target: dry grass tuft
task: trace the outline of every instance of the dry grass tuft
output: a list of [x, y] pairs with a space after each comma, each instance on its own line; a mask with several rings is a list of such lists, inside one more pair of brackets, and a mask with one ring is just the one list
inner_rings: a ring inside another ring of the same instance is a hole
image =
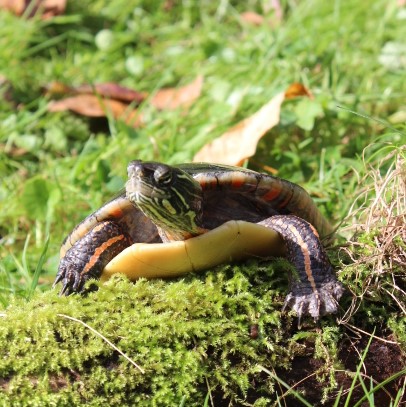
[[350, 317], [358, 307], [365, 295], [375, 300], [381, 300], [390, 296], [401, 312], [406, 315], [406, 219], [406, 146], [400, 147], [390, 147], [391, 151], [375, 165], [366, 164], [366, 174], [359, 181], [360, 185], [364, 185], [362, 192], [355, 201], [345, 222], [347, 226], [342, 231], [353, 236], [349, 240], [349, 245], [342, 250], [350, 257], [352, 264], [343, 268], [343, 273], [348, 268], [357, 270], [356, 276], [362, 287], [361, 292], [355, 293], [352, 305], [347, 312], [346, 319]]

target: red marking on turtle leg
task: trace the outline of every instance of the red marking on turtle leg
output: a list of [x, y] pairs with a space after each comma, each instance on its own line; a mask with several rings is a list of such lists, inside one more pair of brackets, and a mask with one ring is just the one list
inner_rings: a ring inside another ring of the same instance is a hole
[[62, 294], [69, 294], [75, 291], [81, 291], [85, 282], [90, 278], [99, 278], [103, 269], [109, 261], [122, 251], [132, 243], [130, 238], [120, 225], [112, 221], [104, 221], [97, 225], [81, 239], [80, 239], [69, 249], [61, 260], [55, 282], [63, 281]]
[[299, 280], [292, 282], [291, 292], [287, 295], [283, 309], [290, 307], [295, 310], [299, 318], [299, 323], [302, 316], [309, 313], [316, 320], [321, 315], [337, 312], [337, 303], [344, 291], [343, 285], [337, 280], [327, 256], [314, 227], [303, 219], [293, 215], [276, 215], [258, 223], [273, 229], [279, 233], [286, 243], [288, 260], [294, 265], [298, 272]]
[[[303, 256], [304, 268], [308, 280], [312, 288], [313, 292], [316, 297], [317, 305], [318, 309], [320, 309], [320, 300], [319, 295], [313, 275], [312, 264], [311, 256], [308, 244], [305, 242], [297, 228], [294, 226], [289, 224], [288, 227], [292, 234], [296, 238], [296, 242], [300, 248]], [[315, 231], [315, 229], [309, 224], [311, 226], [311, 230]], [[318, 235], [316, 231], [316, 237], [318, 238]]]
[[86, 273], [93, 268], [97, 261], [99, 261], [100, 257], [105, 254], [112, 249], [112, 245], [113, 246], [117, 243], [123, 242], [126, 238], [122, 233], [121, 235], [110, 238], [110, 239], [103, 243], [98, 247], [96, 249], [86, 265], [82, 272], [82, 274]]

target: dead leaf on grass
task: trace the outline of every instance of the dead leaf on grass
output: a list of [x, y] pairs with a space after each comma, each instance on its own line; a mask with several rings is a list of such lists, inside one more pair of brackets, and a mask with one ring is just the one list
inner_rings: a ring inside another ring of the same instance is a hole
[[57, 112], [69, 110], [81, 115], [89, 117], [105, 117], [110, 114], [115, 118], [123, 119], [126, 123], [138, 128], [142, 123], [142, 115], [134, 109], [130, 108], [127, 104], [120, 101], [109, 99], [101, 99], [100, 97], [93, 95], [83, 94], [81, 95], [77, 95], [60, 100], [51, 102], [48, 106], [48, 110], [51, 112]]
[[176, 109], [180, 107], [185, 107], [189, 106], [196, 100], [200, 97], [202, 89], [203, 83], [203, 76], [198, 76], [194, 81], [182, 87], [178, 88], [172, 88], [162, 89], [158, 91], [151, 99], [151, 104], [158, 109], [163, 110], [172, 110]]
[[204, 146], [194, 157], [193, 162], [205, 162], [220, 163], [230, 165], [240, 165], [248, 158], [255, 154], [259, 140], [272, 128], [279, 123], [281, 106], [284, 100], [299, 96], [312, 96], [309, 90], [301, 84], [296, 83], [289, 86], [287, 90], [276, 95], [258, 111], [249, 117], [243, 120], [219, 137]]
[[273, 10], [272, 17], [266, 17], [256, 12], [251, 11], [247, 11], [240, 14], [240, 17], [242, 21], [252, 25], [259, 26], [266, 24], [270, 26], [274, 26], [282, 21], [283, 17], [283, 9], [281, 5], [279, 0], [270, 0], [264, 7], [263, 11], [267, 14]]
[[46, 88], [46, 92], [48, 96], [52, 97], [64, 95], [77, 95], [86, 94], [97, 95], [103, 98], [112, 99], [128, 103], [134, 103], [137, 105], [143, 102], [147, 98], [148, 94], [145, 92], [139, 92], [115, 83], [110, 82], [92, 85], [87, 84], [80, 85], [76, 87], [71, 87], [60, 82], [51, 82]]
[[67, 0], [0, 0], [0, 8], [6, 9], [10, 11], [19, 16], [23, 15], [24, 13], [28, 12], [30, 17], [40, 13], [42, 19], [48, 19], [53, 17], [59, 15], [63, 14], [65, 10]]
[[285, 93], [281, 92], [259, 110], [251, 116], [243, 120], [229, 130], [221, 136], [204, 146], [195, 156], [193, 162], [214, 162], [231, 165], [240, 165], [247, 158], [255, 154], [258, 141], [266, 132], [279, 123], [281, 105], [285, 98]]
[[197, 99], [201, 93], [203, 82], [203, 77], [199, 76], [191, 83], [179, 88], [170, 88], [158, 90], [155, 95], [148, 99], [149, 95], [145, 92], [139, 92], [122, 86], [115, 83], [105, 83], [93, 85], [86, 84], [75, 87], [71, 87], [59, 82], [54, 82], [47, 86], [47, 94], [52, 97], [64, 95], [72, 95], [59, 101], [54, 101], [49, 104], [48, 110], [52, 112], [69, 110], [81, 115], [92, 117], [105, 117], [109, 111], [115, 118], [119, 118], [135, 127], [139, 127], [143, 122], [142, 115], [134, 107], [145, 101], [152, 104], [156, 108], [162, 110], [170, 110], [182, 107], [187, 107]]
[[300, 83], [294, 83], [289, 86], [285, 92], [285, 99], [290, 99], [302, 96], [306, 96], [311, 99], [314, 99], [314, 97], [310, 90]]
[[250, 11], [246, 11], [246, 12], [241, 13], [240, 18], [245, 22], [254, 25], [259, 26], [263, 24], [264, 24], [265, 17], [255, 12]]

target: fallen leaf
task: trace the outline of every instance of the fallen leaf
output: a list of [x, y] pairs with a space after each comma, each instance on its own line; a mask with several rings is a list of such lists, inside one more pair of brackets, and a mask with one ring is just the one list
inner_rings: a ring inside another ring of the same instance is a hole
[[139, 92], [126, 87], [124, 87], [115, 83], [104, 83], [92, 85], [86, 84], [75, 87], [71, 87], [60, 82], [51, 82], [46, 88], [46, 92], [48, 96], [72, 95], [85, 94], [95, 94], [103, 98], [115, 99], [116, 100], [128, 103], [132, 103], [135, 102], [137, 106], [146, 99], [148, 95], [146, 92]]
[[313, 99], [313, 96], [309, 90], [303, 85], [299, 83], [295, 83], [289, 86], [287, 90], [276, 95], [258, 111], [249, 117], [243, 120], [220, 136], [203, 147], [194, 157], [193, 162], [205, 162], [218, 163], [230, 165], [240, 165], [248, 158], [255, 154], [258, 142], [270, 129], [279, 123], [281, 106], [284, 100], [300, 96], [306, 96]]
[[[136, 106], [148, 98], [147, 92], [139, 92], [119, 85], [114, 83], [105, 83], [93, 85], [83, 85], [76, 87], [71, 87], [59, 82], [54, 82], [46, 87], [48, 96], [73, 95], [59, 101], [51, 102], [48, 108], [51, 112], [70, 110], [81, 115], [92, 117], [104, 117], [108, 111], [116, 118], [124, 119], [126, 123], [137, 127], [142, 124], [142, 118], [140, 113], [135, 111], [133, 107], [128, 105], [135, 102]], [[199, 76], [191, 83], [179, 88], [160, 89], [149, 101], [156, 108], [162, 110], [166, 109], [169, 110], [184, 106], [188, 106], [200, 96], [203, 83], [203, 77]]]
[[241, 20], [247, 23], [252, 25], [259, 26], [266, 24], [272, 27], [276, 26], [278, 24], [282, 21], [283, 17], [283, 9], [281, 5], [279, 0], [269, 0], [264, 5], [263, 9], [266, 14], [273, 10], [272, 17], [265, 17], [262, 15], [252, 11], [247, 11], [240, 14]]
[[265, 19], [263, 18], [265, 17], [255, 12], [250, 11], [246, 11], [246, 12], [241, 13], [240, 18], [245, 22], [250, 24], [259, 26], [263, 24]]
[[44, 88], [46, 95], [50, 97], [65, 95], [72, 94], [74, 93], [74, 88], [67, 85], [61, 82], [54, 81], [49, 84], [45, 85]]
[[135, 127], [139, 127], [142, 123], [142, 115], [134, 109], [129, 108], [128, 104], [116, 100], [106, 99], [101, 99], [99, 96], [83, 94], [84, 95], [76, 95], [57, 101], [51, 102], [48, 106], [48, 110], [51, 112], [57, 112], [69, 110], [81, 115], [89, 117], [104, 117], [110, 114], [115, 118], [118, 118]]
[[29, 16], [31, 17], [40, 12], [42, 19], [48, 19], [53, 17], [64, 13], [66, 6], [66, 0], [0, 0], [0, 8], [6, 9], [10, 11], [19, 16], [24, 14], [28, 9], [30, 13]]
[[105, 98], [109, 98], [117, 100], [128, 103], [136, 102], [136, 104], [139, 104], [145, 100], [149, 95], [145, 92], [139, 92], [126, 87], [124, 87], [115, 83], [101, 83], [103, 84], [89, 85], [82, 85], [75, 88], [76, 92], [81, 94], [84, 93], [95, 93]]
[[310, 90], [306, 88], [303, 84], [299, 83], [292, 83], [285, 92], [285, 99], [290, 99], [295, 98], [301, 96], [306, 96], [311, 99], [315, 98], [314, 97]]
[[259, 110], [251, 116], [243, 120], [229, 130], [220, 137], [205, 145], [195, 156], [193, 160], [195, 162], [201, 161], [206, 162], [219, 163], [231, 165], [239, 165], [247, 158], [255, 154], [257, 144], [266, 132], [279, 123], [281, 105], [285, 98], [285, 92], [281, 92]]
[[201, 93], [203, 84], [203, 76], [198, 76], [193, 82], [189, 84], [179, 88], [172, 88], [162, 89], [158, 91], [151, 99], [151, 104], [156, 108], [162, 110], [172, 110], [176, 109], [180, 107], [186, 107], [190, 105], [197, 99], [198, 99]]
[[68, 0], [41, 0], [43, 1], [39, 1], [40, 5], [38, 6], [38, 10], [40, 10], [42, 14], [42, 19], [48, 19], [53, 17], [59, 15], [63, 14], [66, 8], [66, 1]]
[[24, 11], [26, 7], [26, 1], [24, 0], [0, 0], [0, 7], [1, 9], [5, 9], [10, 11], [17, 15], [21, 15]]

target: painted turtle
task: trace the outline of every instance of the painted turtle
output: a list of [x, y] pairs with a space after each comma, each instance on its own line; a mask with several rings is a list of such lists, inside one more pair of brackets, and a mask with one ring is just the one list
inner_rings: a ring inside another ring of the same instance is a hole
[[[61, 246], [61, 260], [54, 285], [63, 280], [61, 295], [82, 291], [85, 282], [91, 278], [99, 279], [106, 265], [121, 252], [136, 242], [154, 243], [175, 241], [183, 241], [209, 232], [214, 234], [230, 221], [244, 221], [258, 224], [277, 232], [285, 242], [288, 260], [297, 268], [297, 276], [285, 301], [284, 307], [294, 308], [299, 317], [308, 314], [316, 319], [321, 315], [337, 312], [338, 301], [344, 290], [342, 284], [338, 282], [320, 241], [318, 233], [324, 238], [332, 232], [328, 223], [318, 210], [314, 202], [305, 190], [299, 186], [283, 179], [241, 168], [203, 163], [171, 166], [155, 162], [144, 162], [137, 160], [128, 164], [128, 180], [125, 191], [82, 221], [67, 237]], [[250, 239], [255, 246], [258, 234]], [[202, 255], [209, 256], [210, 252]]]

